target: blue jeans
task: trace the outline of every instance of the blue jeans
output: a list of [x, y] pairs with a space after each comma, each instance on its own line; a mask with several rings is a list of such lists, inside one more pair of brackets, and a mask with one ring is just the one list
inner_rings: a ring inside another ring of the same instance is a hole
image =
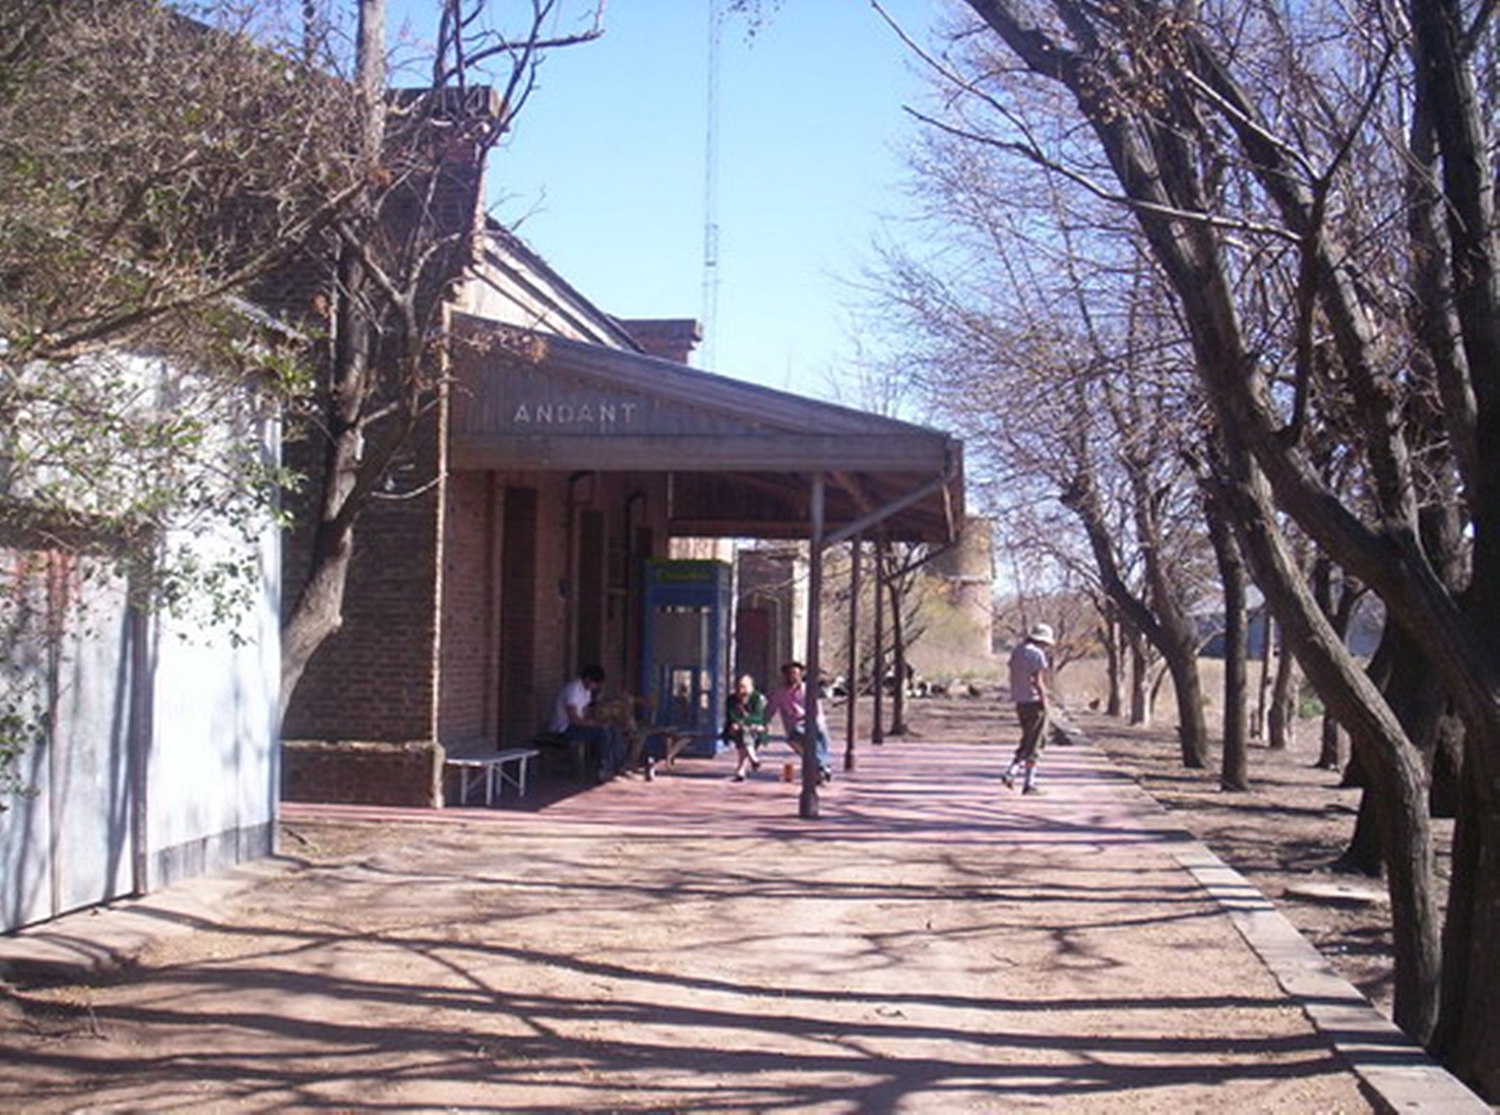
[[[827, 772], [831, 770], [829, 761], [830, 745], [826, 731], [820, 725], [816, 731], [814, 741], [814, 757], [820, 771]], [[789, 731], [787, 736], [789, 745], [801, 755], [806, 739], [806, 730], [801, 731]]]

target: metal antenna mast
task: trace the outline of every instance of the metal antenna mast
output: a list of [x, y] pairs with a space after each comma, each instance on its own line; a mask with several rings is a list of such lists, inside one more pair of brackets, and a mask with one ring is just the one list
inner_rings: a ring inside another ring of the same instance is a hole
[[719, 284], [719, 231], [717, 211], [719, 79], [719, 53], [722, 19], [721, 0], [708, 0], [708, 32], [704, 200], [703, 274], [701, 319], [704, 337], [702, 363], [709, 368], [714, 368], [715, 331]]

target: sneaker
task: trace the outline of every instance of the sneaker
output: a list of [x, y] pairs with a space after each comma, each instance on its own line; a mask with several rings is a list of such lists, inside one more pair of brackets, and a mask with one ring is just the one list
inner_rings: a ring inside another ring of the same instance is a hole
[[1026, 795], [1044, 795], [1046, 792], [1036, 785], [1028, 785], [1023, 787], [1022, 793]]
[[1009, 790], [1014, 789], [1015, 784], [1013, 775], [1008, 772], [1001, 774], [1001, 781], [1005, 788]]
[[821, 768], [819, 774], [820, 782], [824, 784], [830, 783], [833, 779], [833, 774], [831, 770], [827, 768]]
[[745, 774], [737, 771], [732, 776], [732, 781], [740, 783], [745, 781]]
[[656, 778], [656, 772], [657, 760], [653, 757], [647, 757], [644, 770], [646, 781], [654, 781]]

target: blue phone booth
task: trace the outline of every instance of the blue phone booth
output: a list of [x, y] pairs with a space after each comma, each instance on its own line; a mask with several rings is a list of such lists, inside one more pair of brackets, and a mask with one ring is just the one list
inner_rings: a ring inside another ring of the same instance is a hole
[[641, 691], [650, 702], [652, 726], [693, 737], [681, 754], [714, 757], [723, 745], [719, 736], [728, 686], [728, 648], [733, 601], [731, 566], [718, 561], [651, 559], [645, 562]]

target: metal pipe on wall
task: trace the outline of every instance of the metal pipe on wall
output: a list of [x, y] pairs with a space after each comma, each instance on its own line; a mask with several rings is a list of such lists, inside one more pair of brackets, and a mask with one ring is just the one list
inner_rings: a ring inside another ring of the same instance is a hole
[[132, 881], [132, 892], [136, 897], [146, 894], [151, 887], [149, 845], [149, 767], [154, 725], [154, 657], [151, 644], [153, 625], [151, 616], [143, 602], [146, 590], [138, 575], [132, 575], [128, 586], [126, 651], [129, 661], [129, 707], [127, 737], [127, 778], [130, 800], [129, 811]]

